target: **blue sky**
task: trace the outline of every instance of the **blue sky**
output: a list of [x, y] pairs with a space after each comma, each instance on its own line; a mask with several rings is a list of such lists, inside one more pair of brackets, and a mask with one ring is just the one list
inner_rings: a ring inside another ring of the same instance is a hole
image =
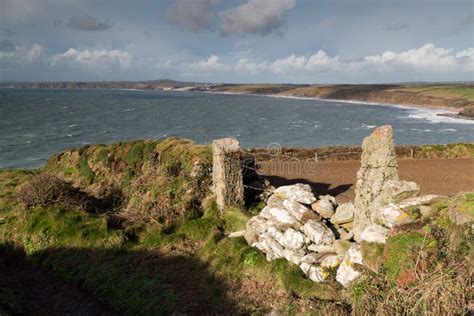
[[418, 81], [459, 81], [474, 80], [474, 1], [456, 0], [265, 0], [157, 0], [153, 1], [95, 0], [0, 0], [0, 81], [147, 80], [165, 78], [190, 81], [229, 82], [354, 83]]

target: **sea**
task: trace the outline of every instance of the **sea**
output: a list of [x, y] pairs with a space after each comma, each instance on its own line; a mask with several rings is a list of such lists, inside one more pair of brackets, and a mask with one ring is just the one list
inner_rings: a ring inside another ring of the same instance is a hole
[[374, 127], [389, 124], [393, 126], [396, 144], [438, 144], [474, 141], [474, 121], [440, 116], [446, 112], [442, 110], [323, 100], [294, 98], [286, 98], [257, 95], [239, 95], [198, 92], [117, 90], [66, 90], [1, 88], [0, 93], [0, 168], [39, 168], [54, 153], [91, 144], [110, 143], [127, 140], [146, 139], [159, 139], [173, 136], [189, 138], [198, 143], [207, 144], [218, 138], [227, 137], [237, 137], [244, 148], [259, 147], [312, 147], [360, 144], [365, 136], [369, 135]]

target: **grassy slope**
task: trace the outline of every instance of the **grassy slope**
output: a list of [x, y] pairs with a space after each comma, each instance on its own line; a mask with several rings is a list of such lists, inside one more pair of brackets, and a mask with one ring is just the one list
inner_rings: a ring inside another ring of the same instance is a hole
[[466, 109], [474, 107], [474, 85], [439, 84], [435, 85], [426, 84], [400, 85], [390, 84], [392, 85], [300, 85], [250, 84], [244, 85], [220, 85], [212, 87], [211, 90], [219, 92], [253, 93], [260, 94], [271, 94], [291, 96], [318, 98], [326, 99], [349, 100], [384, 103], [439, 107], [448, 107], [459, 111], [464, 109], [463, 113], [467, 116], [473, 116]]
[[[281, 310], [314, 304], [310, 300], [341, 298], [334, 285], [319, 285], [305, 279], [297, 267], [292, 267], [285, 261], [267, 262], [262, 254], [247, 246], [242, 238], [230, 239], [225, 236], [227, 232], [242, 229], [254, 210], [229, 209], [221, 218], [212, 199], [207, 199], [199, 212], [189, 209], [169, 222], [149, 221], [118, 227], [110, 224], [110, 218], [122, 213], [89, 214], [80, 209], [54, 205], [26, 209], [15, 197], [16, 189], [37, 175], [48, 171], [74, 181], [76, 185], [89, 192], [98, 194], [104, 190], [104, 185], [120, 185], [127, 198], [124, 209], [132, 205], [142, 211], [147, 211], [145, 197], [150, 188], [156, 187], [156, 198], [170, 195], [169, 181], [174, 180], [173, 191], [182, 192], [187, 188], [186, 153], [192, 152], [190, 159], [205, 158], [201, 147], [188, 142], [168, 140], [153, 144], [151, 152], [161, 152], [162, 159], [157, 168], [164, 178], [156, 177], [157, 181], [146, 182], [150, 187], [137, 186], [150, 174], [143, 150], [150, 142], [89, 147], [54, 156], [42, 171], [0, 171], [0, 243], [22, 248], [33, 262], [49, 268], [63, 279], [77, 284], [118, 311], [130, 314], [209, 312], [224, 313], [269, 312], [273, 307]], [[181, 175], [177, 175], [173, 167], [178, 151], [180, 155]], [[168, 203], [171, 212], [182, 207], [178, 200]], [[104, 167], [105, 158], [112, 167]], [[297, 294], [300, 299], [294, 300], [292, 294]]]
[[[425, 303], [436, 298], [418, 291], [415, 302], [403, 304], [410, 295], [405, 287], [399, 287], [400, 278], [414, 268], [420, 275], [408, 289], [425, 289], [432, 273], [442, 268], [443, 283], [450, 284], [451, 296], [442, 291], [435, 293], [447, 308], [461, 308], [466, 292], [463, 283], [456, 279], [463, 275], [452, 264], [464, 264], [463, 257], [471, 253], [472, 241], [464, 228], [453, 225], [448, 212], [454, 207], [467, 213], [472, 212], [473, 196], [468, 194], [453, 201], [441, 201], [432, 206], [434, 217], [421, 231], [402, 231], [390, 238], [387, 245], [377, 250], [368, 245], [366, 251], [377, 254], [372, 265], [378, 273], [368, 272], [369, 277], [346, 292], [336, 284], [323, 285], [314, 283], [304, 278], [299, 268], [281, 259], [268, 263], [261, 253], [247, 245], [242, 238], [227, 238], [225, 233], [243, 228], [248, 218], [257, 212], [261, 206], [248, 209], [230, 209], [221, 217], [212, 198], [202, 202], [201, 213], [192, 211], [167, 225], [154, 221], [122, 227], [111, 226], [109, 221], [111, 214], [90, 214], [78, 209], [54, 205], [27, 210], [15, 197], [16, 188], [38, 174], [49, 170], [79, 179], [76, 184], [88, 190], [100, 192], [100, 184], [120, 184], [130, 198], [146, 196], [141, 187], [137, 187], [137, 181], [150, 172], [147, 168], [148, 160], [143, 153], [149, 142], [91, 147], [82, 150], [87, 156], [87, 165], [94, 175], [92, 181], [88, 169], [79, 163], [84, 158], [76, 154], [54, 157], [44, 171], [0, 171], [0, 243], [23, 248], [32, 262], [47, 267], [64, 280], [77, 284], [118, 311], [127, 314], [209, 313], [265, 313], [275, 309], [287, 314], [306, 312], [346, 314], [352, 309], [361, 314], [383, 308], [389, 311], [407, 312], [414, 305], [413, 313], [431, 309]], [[182, 147], [177, 151], [196, 154], [202, 159], [202, 149], [195, 151], [194, 145], [179, 141], [170, 146], [169, 142], [155, 144], [152, 153], [157, 149], [162, 153], [171, 148]], [[179, 178], [168, 159], [163, 158], [157, 168], [169, 178]], [[129, 161], [117, 169], [97, 169], [94, 160], [99, 165], [105, 159], [114, 166], [120, 162], [119, 154]], [[185, 185], [185, 174], [175, 187], [179, 192]], [[155, 192], [158, 196], [170, 194], [168, 189]], [[168, 152], [168, 158], [175, 162], [176, 157]], [[427, 253], [419, 260], [418, 253]], [[158, 182], [147, 183], [153, 185], [169, 182]], [[4, 298], [0, 292], [0, 307]], [[140, 162], [132, 157], [142, 157]], [[171, 210], [177, 205], [170, 203]], [[132, 176], [128, 179], [129, 170]]]

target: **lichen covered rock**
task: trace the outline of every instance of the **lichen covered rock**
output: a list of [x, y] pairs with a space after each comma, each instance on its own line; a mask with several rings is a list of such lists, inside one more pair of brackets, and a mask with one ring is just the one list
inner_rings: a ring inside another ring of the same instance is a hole
[[330, 218], [331, 223], [336, 224], [342, 224], [352, 222], [354, 218], [354, 207], [353, 203], [345, 203], [338, 206], [334, 215]]
[[313, 193], [310, 186], [305, 184], [294, 184], [296, 185], [282, 186], [274, 190], [274, 195], [275, 195], [282, 200], [286, 200], [284, 199], [295, 201], [300, 203], [309, 205], [315, 202], [316, 198]]
[[361, 167], [357, 174], [356, 190], [355, 191], [356, 195], [354, 204], [355, 208], [354, 221], [354, 231], [356, 240], [360, 240], [360, 236], [363, 230], [372, 223], [376, 223], [378, 214], [377, 211], [382, 207], [390, 203], [396, 203], [403, 199], [416, 196], [419, 191], [419, 187], [413, 182], [400, 181], [398, 175], [398, 166], [394, 144], [392, 127], [388, 125], [375, 128], [372, 134], [364, 139], [362, 147]]
[[361, 241], [365, 241], [371, 243], [378, 243], [385, 244], [389, 231], [390, 230], [386, 228], [376, 224], [372, 224], [372, 225], [367, 226], [364, 230], [361, 235]]
[[363, 264], [362, 255], [359, 244], [352, 244], [348, 250], [337, 271], [336, 280], [340, 283], [346, 288], [362, 274], [356, 269], [355, 264]]
[[335, 238], [334, 233], [323, 223], [310, 220], [302, 227], [304, 232], [315, 245], [326, 245], [334, 243]]

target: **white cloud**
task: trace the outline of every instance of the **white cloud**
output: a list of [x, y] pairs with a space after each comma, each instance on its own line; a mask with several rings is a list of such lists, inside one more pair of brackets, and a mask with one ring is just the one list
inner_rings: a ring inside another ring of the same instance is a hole
[[256, 62], [245, 58], [240, 59], [235, 62], [225, 63], [215, 54], [208, 59], [189, 64], [181, 64], [179, 68], [188, 75], [193, 75], [197, 76], [224, 73], [245, 76], [251, 75], [270, 76], [278, 76], [284, 81], [309, 82], [329, 80], [335, 82], [417, 81], [422, 80], [432, 81], [453, 80], [472, 80], [474, 71], [474, 48], [470, 48], [457, 52], [452, 49], [440, 48], [430, 43], [417, 48], [401, 52], [386, 51], [378, 55], [365, 56], [361, 58], [346, 60], [338, 56], [331, 57], [325, 52], [321, 50], [309, 56], [300, 56], [293, 54], [289, 56], [271, 61]]
[[451, 65], [457, 65], [456, 55], [452, 55], [453, 49], [437, 48], [432, 43], [428, 43], [419, 48], [409, 50], [404, 52], [398, 53], [387, 51], [380, 55], [370, 56], [365, 57], [365, 61], [369, 63], [380, 64], [390, 64], [409, 65], [415, 67], [427, 67]]
[[88, 50], [78, 50], [71, 48], [64, 53], [54, 55], [49, 64], [54, 67], [57, 66], [80, 66], [103, 67], [110, 67], [117, 66], [123, 68], [125, 68], [129, 66], [132, 60], [132, 55], [126, 51], [118, 50], [108, 50], [104, 49]]
[[230, 65], [223, 64], [219, 62], [219, 57], [216, 55], [212, 55], [206, 60], [201, 61], [189, 64], [189, 68], [191, 71], [198, 72], [206, 72], [204, 73], [212, 72], [216, 72], [227, 71], [232, 70], [232, 66]]
[[20, 65], [24, 66], [34, 64], [41, 63], [44, 57], [45, 49], [43, 45], [35, 44], [30, 47], [20, 46], [16, 46], [13, 50], [5, 51], [0, 51], [0, 62], [2, 67], [13, 64]]
[[280, 30], [283, 25], [285, 13], [295, 5], [296, 0], [248, 0], [248, 2], [225, 11], [219, 13], [221, 23], [219, 27], [221, 34], [225, 35], [236, 34], [255, 34], [266, 35], [272, 32]]

